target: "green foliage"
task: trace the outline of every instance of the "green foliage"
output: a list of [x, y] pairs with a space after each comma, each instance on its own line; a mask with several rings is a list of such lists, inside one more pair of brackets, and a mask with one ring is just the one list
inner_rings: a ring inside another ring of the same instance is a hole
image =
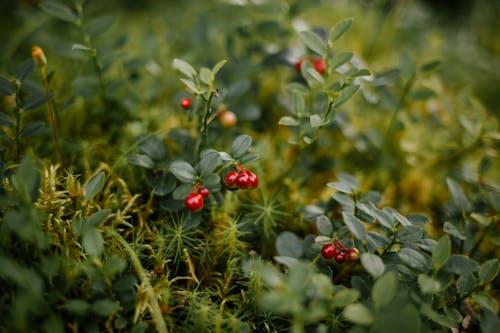
[[[416, 2], [316, 1], [194, 1], [162, 2], [47, 0], [38, 2], [20, 1], [0, 5], [0, 26], [5, 33], [0, 68], [0, 332], [98, 332], [445, 332], [495, 332], [499, 326], [498, 277], [500, 273], [498, 228], [500, 205], [498, 146], [497, 74], [494, 70], [495, 33], [488, 31], [494, 10], [479, 1], [460, 28], [439, 22], [438, 16]], [[25, 60], [32, 45], [42, 46], [47, 58], [40, 73], [39, 58]], [[54, 113], [54, 131], [61, 133], [61, 147], [50, 136], [45, 105]], [[190, 195], [202, 200], [200, 210], [185, 203]], [[68, 159], [54, 164], [56, 149]], [[231, 174], [241, 178], [231, 185]]]

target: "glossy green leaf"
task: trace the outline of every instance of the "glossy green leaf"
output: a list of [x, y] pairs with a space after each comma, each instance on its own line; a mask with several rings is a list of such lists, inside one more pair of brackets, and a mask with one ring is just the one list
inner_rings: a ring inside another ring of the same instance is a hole
[[442, 236], [437, 242], [433, 250], [432, 249], [432, 254], [431, 258], [433, 266], [436, 271], [440, 270], [446, 263], [450, 257], [451, 249], [451, 241], [449, 236]]
[[446, 221], [443, 226], [443, 231], [448, 234], [456, 238], [461, 240], [465, 240], [466, 238], [466, 236], [463, 231], [462, 231], [456, 226], [450, 222]]
[[313, 32], [309, 31], [301, 31], [299, 34], [301, 38], [304, 43], [308, 48], [322, 56], [326, 53], [327, 49], [327, 45], [325, 43], [318, 35]]
[[0, 112], [0, 126], [13, 127], [15, 124], [12, 118], [6, 114], [2, 112]]
[[361, 240], [365, 240], [366, 238], [366, 230], [364, 224], [356, 217], [354, 215], [343, 212], [342, 214], [344, 222], [351, 232], [357, 239]]
[[172, 174], [168, 172], [162, 172], [156, 180], [156, 181], [152, 183], [153, 187], [154, 194], [158, 196], [164, 196], [170, 193], [174, 190], [177, 183], [176, 177]]
[[173, 67], [185, 75], [190, 78], [192, 78], [196, 75], [196, 71], [191, 64], [181, 59], [174, 59], [173, 62]]
[[104, 300], [99, 300], [93, 303], [92, 306], [92, 311], [97, 315], [101, 317], [107, 317], [112, 315], [119, 310], [120, 306], [119, 303], [110, 299], [102, 299]]
[[13, 184], [14, 188], [26, 198], [32, 201], [37, 195], [38, 188], [40, 184], [40, 173], [38, 170], [34, 160], [30, 155], [26, 155], [22, 160], [20, 164], [16, 170], [13, 179]]
[[411, 248], [402, 248], [398, 254], [401, 261], [408, 266], [412, 268], [423, 272], [427, 272], [429, 270], [429, 266], [428, 261], [424, 255], [418, 251]]
[[485, 262], [480, 266], [478, 274], [479, 278], [481, 284], [485, 284], [490, 282], [494, 280], [499, 273], [500, 267], [499, 261], [496, 257], [492, 259], [488, 260]]
[[0, 96], [8, 96], [13, 95], [15, 91], [13, 86], [10, 82], [10, 81], [5, 78], [0, 76]]
[[201, 174], [207, 174], [211, 173], [220, 166], [222, 165], [222, 160], [219, 153], [216, 151], [212, 151], [205, 153], [202, 157], [197, 167]]
[[236, 158], [240, 158], [242, 156], [248, 151], [252, 144], [252, 138], [248, 135], [243, 134], [239, 136], [233, 141], [230, 152], [231, 155]]
[[333, 232], [333, 227], [331, 222], [327, 216], [323, 215], [319, 216], [318, 216], [316, 220], [316, 224], [317, 228], [321, 235], [331, 237], [331, 236]]
[[385, 265], [380, 257], [374, 254], [368, 253], [362, 253], [360, 258], [362, 266], [364, 267], [367, 272], [375, 278], [377, 278], [382, 275], [385, 271]]
[[353, 192], [353, 188], [347, 184], [343, 182], [337, 181], [338, 182], [333, 182], [327, 183], [327, 186], [343, 193], [348, 194], [352, 194]]
[[197, 94], [201, 94], [201, 92], [193, 81], [182, 78], [180, 79], [186, 86], [186, 87], [194, 93]]
[[398, 233], [397, 231], [397, 236], [400, 242], [404, 244], [407, 243], [409, 244], [414, 243], [421, 239], [423, 235], [423, 230], [421, 227], [412, 225], [406, 225], [399, 229]]
[[351, 27], [353, 20], [352, 18], [346, 18], [336, 23], [331, 29], [329, 33], [329, 39], [332, 43], [339, 39], [347, 30]]
[[128, 155], [127, 161], [132, 164], [138, 166], [149, 169], [153, 169], [154, 167], [154, 162], [149, 156], [142, 154], [133, 154], [129, 156]]
[[172, 194], [172, 197], [176, 200], [184, 200], [189, 194], [193, 192], [193, 184], [191, 183], [184, 183], [175, 188], [175, 189]]
[[460, 275], [475, 272], [480, 268], [479, 264], [474, 260], [464, 255], [455, 254], [450, 256], [448, 260], [443, 269], [448, 272], [453, 273]]
[[456, 288], [458, 293], [462, 295], [464, 295], [468, 294], [474, 290], [477, 286], [477, 280], [472, 272], [467, 274], [464, 274], [459, 276], [456, 283]]
[[148, 156], [152, 159], [158, 161], [163, 161], [166, 157], [166, 153], [165, 146], [162, 140], [158, 136], [152, 135], [143, 140], [142, 139], [138, 145], [140, 151]]
[[184, 161], [175, 161], [170, 164], [170, 171], [181, 181], [187, 183], [191, 183], [193, 182], [196, 175], [195, 174], [195, 170], [192, 165]]
[[200, 72], [199, 76], [201, 81], [202, 82], [209, 86], [212, 86], [215, 78], [211, 70], [205, 67], [200, 68]]
[[104, 171], [100, 171], [89, 179], [86, 183], [84, 189], [84, 199], [85, 201], [89, 201], [91, 200], [102, 191], [103, 188], [106, 180], [105, 173]]
[[372, 288], [371, 293], [372, 299], [374, 303], [376, 308], [381, 308], [391, 303], [397, 293], [398, 282], [396, 277], [393, 272], [388, 272], [378, 278]]

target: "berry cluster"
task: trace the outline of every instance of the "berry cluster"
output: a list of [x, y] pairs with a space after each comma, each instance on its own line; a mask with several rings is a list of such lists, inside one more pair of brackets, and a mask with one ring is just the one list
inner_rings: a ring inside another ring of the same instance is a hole
[[184, 202], [185, 206], [189, 211], [194, 212], [199, 212], [203, 208], [204, 202], [204, 198], [209, 197], [210, 193], [208, 189], [198, 184], [197, 183], [194, 187], [192, 192], [185, 198]]
[[226, 186], [230, 189], [252, 189], [258, 187], [259, 180], [256, 174], [248, 170], [241, 165], [237, 165], [238, 171], [231, 171], [226, 174], [225, 179]]
[[321, 74], [325, 74], [326, 70], [326, 66], [325, 61], [321, 58], [311, 56], [305, 57], [299, 59], [295, 64], [295, 67], [299, 73], [301, 70], [302, 64], [304, 60], [306, 60], [310, 61], [316, 71]]
[[338, 239], [334, 239], [334, 243], [330, 243], [323, 246], [322, 251], [322, 256], [326, 259], [330, 259], [335, 258], [335, 260], [339, 265], [345, 261], [350, 262], [355, 261], [359, 259], [359, 252], [357, 248], [348, 248], [343, 245]]

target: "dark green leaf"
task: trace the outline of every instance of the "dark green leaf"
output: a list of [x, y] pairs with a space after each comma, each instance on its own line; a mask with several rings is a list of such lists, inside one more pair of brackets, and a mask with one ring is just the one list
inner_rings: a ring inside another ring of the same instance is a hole
[[32, 58], [26, 60], [17, 67], [15, 71], [15, 76], [18, 80], [22, 82], [23, 81], [32, 73], [35, 67], [35, 64]]
[[202, 185], [206, 186], [210, 191], [219, 190], [220, 188], [220, 178], [219, 174], [215, 173], [208, 173], [210, 174], [206, 174], [201, 177], [201, 181]]
[[347, 62], [349, 62], [352, 58], [354, 54], [351, 52], [341, 52], [334, 57], [331, 64], [331, 67], [335, 69], [341, 66]]
[[0, 76], [0, 96], [8, 96], [13, 95], [15, 91], [13, 86], [8, 79], [5, 78]]
[[11, 117], [10, 117], [6, 114], [2, 112], [0, 112], [0, 126], [14, 127], [14, 122]]
[[411, 94], [411, 98], [418, 101], [425, 100], [429, 99], [430, 98], [436, 97], [437, 95], [434, 91], [428, 88], [423, 87], [421, 88], [415, 89]]
[[222, 164], [222, 160], [219, 153], [216, 151], [209, 151], [203, 155], [197, 167], [201, 174], [207, 174], [211, 173], [216, 169]]
[[429, 223], [430, 221], [430, 219], [426, 216], [421, 214], [411, 213], [407, 215], [407, 219], [414, 225], [424, 225]]
[[479, 264], [474, 260], [464, 255], [451, 255], [448, 260], [443, 269], [448, 272], [457, 274], [459, 275], [471, 273], [477, 271], [479, 268]]
[[485, 284], [491, 282], [499, 273], [500, 268], [499, 261], [496, 257], [485, 262], [481, 265], [478, 273], [479, 279], [481, 284]]
[[175, 161], [170, 164], [170, 171], [181, 181], [187, 183], [191, 183], [194, 181], [195, 175], [195, 169], [188, 163], [184, 161]]
[[100, 171], [100, 172], [90, 178], [86, 183], [86, 184], [84, 188], [84, 194], [85, 192], [84, 199], [86, 201], [90, 201], [95, 196], [99, 194], [102, 190], [104, 186], [106, 180], [105, 173], [104, 171]]
[[423, 64], [420, 68], [420, 70], [423, 72], [428, 72], [433, 70], [440, 65], [441, 61], [440, 60], [436, 60]]
[[463, 212], [467, 209], [468, 205], [468, 201], [463, 190], [457, 182], [450, 178], [447, 178], [447, 183], [448, 187], [453, 199], [453, 201], [458, 208]]
[[107, 317], [112, 315], [117, 311], [118, 311], [120, 307], [118, 303], [110, 299], [102, 299], [104, 300], [99, 300], [93, 303], [92, 307], [92, 311], [97, 315], [101, 317]]
[[85, 24], [85, 30], [88, 35], [92, 37], [98, 36], [99, 35], [107, 31], [112, 25], [114, 21], [114, 17], [113, 16], [105, 15], [107, 16], [102, 16], [96, 17], [92, 19]]
[[333, 232], [333, 227], [328, 217], [324, 215], [320, 215], [322, 216], [318, 216], [316, 220], [316, 224], [317, 228], [321, 235], [331, 237]]
[[88, 217], [87, 220], [88, 227], [92, 228], [93, 227], [97, 227], [104, 222], [109, 215], [110, 214], [110, 210], [109, 209], [105, 209], [97, 212]]
[[85, 314], [89, 311], [90, 307], [90, 305], [85, 301], [81, 299], [75, 299], [71, 300], [68, 300], [63, 306], [64, 309], [74, 314], [81, 315]]
[[473, 291], [477, 286], [477, 280], [472, 272], [467, 274], [459, 275], [461, 276], [457, 279], [456, 286], [457, 292], [462, 295], [465, 295]]
[[437, 242], [432, 252], [432, 258], [431, 256], [433, 266], [435, 271], [439, 270], [445, 265], [448, 260], [450, 256], [451, 250], [451, 241], [449, 236], [442, 236]]
[[78, 21], [78, 17], [71, 8], [61, 3], [56, 2], [52, 1], [44, 1], [39, 4], [39, 7], [48, 14], [52, 16], [60, 19], [65, 21], [74, 22]]
[[339, 39], [347, 30], [351, 27], [353, 20], [352, 18], [346, 18], [336, 23], [331, 29], [329, 33], [329, 39], [332, 43]]
[[396, 225], [395, 219], [388, 209], [389, 208], [385, 208], [381, 211], [375, 211], [376, 213], [376, 218], [382, 226], [392, 230]]
[[175, 200], [184, 200], [193, 190], [193, 184], [191, 183], [183, 183], [174, 190], [172, 195]]
[[166, 172], [162, 172], [159, 176], [159, 178], [152, 184], [153, 186], [153, 190], [155, 195], [160, 196], [164, 196], [168, 194], [174, 190], [177, 183], [176, 178], [173, 174]]
[[497, 301], [489, 294], [485, 292], [479, 292], [477, 293], [473, 293], [472, 296], [477, 303], [483, 308], [488, 310], [496, 314], [498, 313], [499, 307]]
[[131, 154], [127, 159], [129, 163], [133, 164], [134, 165], [149, 169], [153, 169], [154, 167], [154, 162], [149, 156], [142, 154]]
[[423, 272], [427, 272], [429, 270], [429, 266], [428, 261], [425, 256], [421, 253], [411, 248], [402, 248], [398, 254], [401, 261], [406, 265], [412, 268]]
[[466, 240], [466, 236], [463, 231], [459, 230], [459, 228], [450, 222], [446, 221], [443, 226], [443, 231], [456, 238], [462, 240]]
[[420, 312], [431, 320], [442, 326], [449, 328], [452, 328], [457, 326], [455, 321], [445, 316], [438, 313], [433, 310], [431, 305], [426, 303], [425, 303], [421, 305]]
[[280, 256], [286, 256], [296, 258], [300, 258], [303, 254], [303, 249], [302, 242], [293, 232], [285, 231], [277, 236], [276, 241], [276, 248]]
[[423, 230], [421, 227], [412, 225], [408, 225], [401, 228], [400, 228], [397, 234], [398, 239], [399, 238], [400, 242], [404, 244], [405, 243], [409, 244], [410, 243], [414, 243], [421, 239], [423, 235]]
[[22, 160], [13, 177], [13, 184], [15, 189], [21, 193], [30, 200], [33, 200], [37, 195], [38, 189], [40, 182], [40, 174], [35, 163], [33, 159], [30, 155], [26, 155]]
[[[47, 100], [45, 92], [30, 96], [22, 105], [23, 109], [27, 111], [35, 109], [47, 103]], [[54, 96], [54, 92], [50, 92], [49, 95], [49, 100], [52, 100]]]
[[367, 272], [375, 278], [377, 278], [383, 274], [385, 270], [385, 265], [380, 257], [376, 255], [369, 253], [362, 253], [360, 258], [362, 266], [364, 267]]
[[152, 135], [139, 143], [139, 148], [143, 153], [147, 155], [152, 159], [156, 161], [163, 161], [166, 157], [166, 153], [165, 146], [161, 139], [158, 136]]
[[44, 122], [40, 121], [33, 121], [35, 122], [30, 122], [25, 124], [20, 133], [23, 138], [32, 136], [37, 134], [41, 132], [44, 127]]
[[390, 304], [396, 295], [397, 291], [398, 282], [396, 277], [393, 272], [387, 272], [379, 278], [376, 281], [371, 291], [371, 296], [376, 308], [380, 308]]
[[323, 40], [316, 34], [314, 32], [308, 31], [301, 31], [299, 34], [301, 38], [304, 43], [308, 48], [322, 56], [326, 53], [327, 49], [327, 47]]
[[357, 239], [362, 240], [366, 240], [366, 230], [364, 224], [356, 217], [354, 215], [343, 212], [342, 215], [345, 223], [351, 232]]
[[239, 136], [233, 141], [231, 148], [230, 153], [233, 157], [238, 158], [242, 157], [248, 150], [251, 147], [252, 143], [252, 138], [248, 135], [243, 134]]
[[410, 226], [411, 224], [411, 222], [404, 216], [393, 208], [388, 207], [384, 210], [390, 214], [398, 221], [404, 226]]
[[83, 237], [82, 242], [83, 247], [88, 254], [92, 256], [100, 256], [102, 252], [104, 244], [104, 240], [102, 235], [97, 229], [93, 228], [92, 229], [88, 229], [85, 233]]

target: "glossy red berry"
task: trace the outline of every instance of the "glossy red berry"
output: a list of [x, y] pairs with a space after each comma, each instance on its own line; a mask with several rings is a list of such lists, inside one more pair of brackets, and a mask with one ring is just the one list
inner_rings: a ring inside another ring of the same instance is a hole
[[259, 182], [258, 176], [254, 173], [250, 171], [247, 171], [248, 179], [248, 187], [252, 189], [257, 187]]
[[239, 174], [235, 171], [231, 171], [226, 174], [225, 179], [226, 186], [231, 189], [237, 188], [236, 187], [236, 180]]
[[241, 189], [245, 189], [249, 188], [249, 177], [247, 172], [245, 171], [243, 171], [239, 173], [236, 179], [236, 183], [237, 187]]
[[337, 252], [339, 253], [336, 253], [335, 257], [335, 261], [339, 264], [343, 263], [345, 261], [345, 257], [343, 253], [341, 252]]
[[320, 73], [320, 74], [324, 74], [326, 71], [326, 65], [324, 60], [322, 59], [316, 59], [314, 60], [313, 61], [313, 65], [316, 71]]
[[186, 97], [187, 98], [182, 98], [180, 102], [180, 106], [185, 109], [191, 108], [190, 107], [192, 102], [191, 99]]
[[335, 257], [336, 253], [337, 250], [335, 245], [330, 243], [323, 246], [321, 253], [322, 253], [323, 258], [328, 259]]
[[355, 261], [359, 259], [359, 252], [357, 248], [349, 248], [346, 253], [345, 256], [346, 261], [349, 262]]
[[185, 206], [189, 211], [194, 212], [199, 212], [203, 207], [204, 202], [202, 194], [198, 193], [191, 193], [185, 198], [184, 202]]
[[204, 187], [200, 187], [199, 190], [199, 192], [202, 196], [203, 197], [205, 198], [209, 196], [210, 194], [209, 190], [208, 189]]

